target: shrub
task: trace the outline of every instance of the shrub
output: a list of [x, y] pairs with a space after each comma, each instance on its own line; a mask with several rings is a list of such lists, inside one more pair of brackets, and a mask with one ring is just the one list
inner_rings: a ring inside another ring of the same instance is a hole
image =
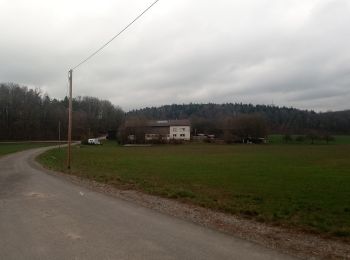
[[288, 143], [289, 142], [293, 141], [293, 137], [289, 134], [285, 134], [283, 137], [284, 142]]
[[301, 135], [297, 136], [295, 139], [295, 141], [300, 142], [304, 142], [306, 138], [305, 136]]

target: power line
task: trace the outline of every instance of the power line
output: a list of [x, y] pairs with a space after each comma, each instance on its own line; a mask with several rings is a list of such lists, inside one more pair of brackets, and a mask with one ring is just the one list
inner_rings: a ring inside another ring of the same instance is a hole
[[90, 55], [75, 66], [71, 69], [73, 70], [85, 63], [101, 51], [108, 45], [125, 31], [139, 19], [156, 4], [159, 0], [156, 0], [147, 8], [140, 14], [131, 22], [118, 33], [112, 38], [98, 49]]

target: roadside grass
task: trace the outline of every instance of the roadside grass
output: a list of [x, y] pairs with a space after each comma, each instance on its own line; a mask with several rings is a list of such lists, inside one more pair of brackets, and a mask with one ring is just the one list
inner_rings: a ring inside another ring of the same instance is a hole
[[[307, 140], [307, 139], [301, 142], [299, 142], [295, 140], [299, 135], [291, 135], [293, 139], [293, 140], [286, 143], [283, 139], [283, 137], [285, 136], [276, 134], [274, 135], [270, 135], [268, 136], [268, 140], [270, 144], [299, 144], [301, 145], [310, 144], [310, 140]], [[329, 144], [350, 144], [350, 136], [348, 135], [336, 135], [332, 137], [334, 137], [334, 140], [329, 142]], [[322, 145], [327, 144], [326, 141], [322, 140], [316, 140], [315, 139], [314, 144], [317, 144]]]
[[[332, 236], [342, 237], [349, 241], [350, 237], [350, 145], [223, 145], [209, 144], [163, 145], [148, 147], [122, 147], [113, 142], [108, 142], [101, 146], [78, 146], [73, 148], [72, 155], [73, 160], [71, 174], [118, 186], [120, 188], [141, 190], [151, 194], [172, 198], [217, 210], [242, 216], [264, 222], [288, 226]], [[38, 160], [48, 168], [65, 172], [64, 164], [66, 157], [65, 150], [53, 149], [39, 156]]]
[[32, 143], [24, 142], [22, 143], [0, 143], [0, 157], [5, 155], [7, 154], [14, 153], [20, 151], [29, 149], [42, 147], [56, 144], [54, 143]]

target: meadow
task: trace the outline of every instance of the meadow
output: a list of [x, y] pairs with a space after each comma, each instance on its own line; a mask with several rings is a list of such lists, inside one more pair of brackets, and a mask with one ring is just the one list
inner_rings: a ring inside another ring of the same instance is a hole
[[[258, 221], [287, 226], [318, 233], [350, 239], [350, 144], [286, 145], [281, 144], [255, 145], [228, 145], [206, 144], [162, 145], [147, 147], [122, 147], [113, 142], [108, 142], [101, 146], [77, 146], [73, 148], [72, 155], [73, 160], [71, 174], [114, 185], [119, 188], [140, 190], [152, 194], [175, 199], [252, 219]], [[47, 167], [59, 171], [66, 172], [65, 165], [66, 154], [64, 149], [53, 149], [39, 156], [38, 160]]]

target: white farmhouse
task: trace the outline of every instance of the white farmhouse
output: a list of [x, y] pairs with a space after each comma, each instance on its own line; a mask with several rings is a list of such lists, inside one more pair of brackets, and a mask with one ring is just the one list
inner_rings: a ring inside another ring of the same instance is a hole
[[170, 133], [169, 135], [170, 139], [183, 140], [190, 140], [191, 136], [190, 135], [190, 127], [191, 126], [182, 124], [180, 125], [171, 125], [170, 128]]
[[174, 139], [177, 140], [182, 140], [189, 141], [191, 138], [191, 128], [189, 120], [163, 120], [159, 121], [152, 121], [148, 122], [146, 131], [145, 136], [145, 140], [148, 141], [159, 139], [168, 140]]

